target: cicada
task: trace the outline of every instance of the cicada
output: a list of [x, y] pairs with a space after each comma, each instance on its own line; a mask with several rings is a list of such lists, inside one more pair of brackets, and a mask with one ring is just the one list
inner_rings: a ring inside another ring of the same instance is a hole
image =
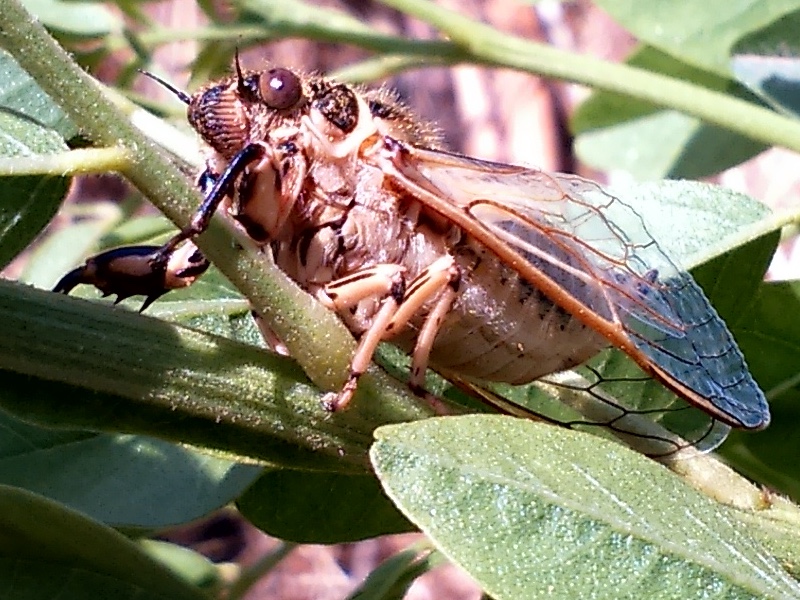
[[724, 424], [745, 429], [763, 429], [769, 422], [768, 406], [732, 336], [696, 283], [661, 251], [634, 210], [594, 182], [576, 176], [475, 159], [445, 150], [434, 127], [425, 125], [390, 91], [364, 89], [281, 67], [242, 71], [237, 59], [235, 73], [188, 95], [166, 84], [188, 107], [188, 120], [207, 145], [206, 167], [199, 179], [204, 199], [190, 224], [163, 246], [117, 249], [98, 255], [63, 278], [54, 289], [67, 293], [78, 283], [91, 283], [120, 297], [144, 293], [147, 304], [168, 290], [190, 284], [209, 264], [191, 241], [207, 227], [211, 217], [221, 206], [256, 244], [271, 252], [278, 267], [340, 317], [358, 341], [346, 385], [326, 403], [330, 411], [347, 407], [380, 342], [389, 341], [411, 354], [410, 386], [420, 392], [427, 368], [469, 384], [492, 382], [523, 384], [579, 365], [610, 345], [623, 350], [648, 376]]

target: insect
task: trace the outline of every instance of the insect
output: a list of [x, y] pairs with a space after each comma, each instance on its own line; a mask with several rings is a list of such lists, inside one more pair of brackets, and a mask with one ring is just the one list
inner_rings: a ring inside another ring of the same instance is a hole
[[107, 294], [147, 296], [144, 307], [168, 290], [190, 284], [209, 264], [191, 241], [208, 226], [210, 218], [221, 205], [256, 243], [270, 249], [278, 266], [343, 320], [359, 342], [345, 387], [326, 402], [329, 411], [347, 407], [380, 341], [389, 340], [411, 354], [410, 386], [421, 391], [427, 367], [467, 382], [523, 383], [579, 365], [611, 344], [622, 350], [649, 376], [719, 421], [736, 428], [761, 429], [769, 423], [769, 409], [729, 331], [692, 278], [665, 257], [633, 209], [603, 190], [598, 184], [579, 177], [475, 159], [446, 151], [433, 127], [423, 124], [389, 91], [363, 89], [282, 68], [243, 72], [237, 60], [235, 74], [210, 84], [190, 96], [161, 81], [187, 105], [189, 121], [208, 146], [207, 167], [198, 180], [204, 199], [190, 224], [161, 247], [138, 247], [106, 251], [65, 276], [54, 289], [66, 293], [80, 283], [94, 284]]

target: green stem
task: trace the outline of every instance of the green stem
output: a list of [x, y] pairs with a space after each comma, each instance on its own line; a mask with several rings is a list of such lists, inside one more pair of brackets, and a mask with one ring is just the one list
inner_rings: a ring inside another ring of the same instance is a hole
[[[205, 27], [191, 28], [167, 28], [156, 25], [153, 29], [142, 31], [137, 38], [137, 42], [144, 48], [152, 52], [162, 45], [176, 42], [185, 41], [207, 42], [212, 41], [250, 42], [255, 40], [264, 41], [264, 29], [256, 26], [226, 25], [210, 25]], [[111, 34], [104, 39], [105, 47], [109, 52], [129, 48], [129, 39], [124, 34]]]
[[274, 38], [298, 37], [320, 41], [339, 43], [344, 42], [384, 54], [415, 55], [421, 57], [441, 57], [463, 60], [467, 59], [462, 49], [451, 43], [441, 40], [427, 40], [409, 39], [382, 33], [349, 14], [336, 10], [315, 6], [299, 0], [240, 0], [236, 2], [249, 18], [260, 18], [262, 22], [262, 31]]
[[43, 175], [61, 176], [72, 175], [106, 173], [110, 171], [122, 171], [130, 162], [130, 155], [124, 149], [117, 147], [110, 148], [91, 148], [74, 150], [57, 154], [9, 157], [0, 157], [0, 176]]
[[251, 587], [268, 573], [293, 550], [298, 546], [298, 544], [287, 542], [283, 542], [272, 552], [264, 556], [254, 564], [243, 570], [237, 580], [235, 580], [228, 590], [227, 600], [238, 600], [244, 597]]
[[331, 42], [342, 41], [384, 54], [396, 55], [394, 64], [369, 64], [347, 76], [362, 80], [370, 74], [381, 75], [430, 64], [450, 64], [465, 62], [514, 68], [535, 74], [565, 80], [632, 97], [666, 108], [674, 109], [764, 143], [800, 151], [800, 121], [744, 100], [672, 77], [623, 64], [613, 63], [532, 42], [494, 29], [426, 0], [381, 0], [385, 4], [426, 21], [448, 35], [449, 41], [409, 40], [379, 33], [343, 14], [298, 3], [243, 0], [243, 6], [263, 19], [263, 25], [256, 27], [213, 27], [171, 32], [158, 31], [141, 35], [141, 42], [154, 45], [195, 36], [205, 39], [229, 39], [236, 34], [251, 39], [258, 35], [278, 38], [299, 37]]
[[437, 62], [437, 58], [429, 57], [422, 57], [414, 55], [389, 55], [381, 54], [366, 60], [343, 67], [329, 74], [333, 79], [358, 83], [364, 83], [383, 79], [399, 73], [419, 68], [451, 64], [449, 60], [443, 58]]
[[[119, 170], [170, 219], [179, 226], [188, 223], [199, 201], [191, 181], [121, 115], [96, 82], [76, 65], [68, 54], [25, 9], [17, 0], [0, 0], [0, 43], [38, 83], [44, 91], [57, 100], [67, 115], [97, 147], [120, 147], [131, 159]], [[232, 244], [230, 235], [216, 222], [197, 241], [203, 251], [236, 287], [249, 298], [255, 308], [264, 316], [315, 384], [324, 390], [338, 390], [342, 387], [355, 346], [352, 337], [336, 317], [299, 288], [262, 256]], [[392, 398], [407, 396], [404, 387], [379, 371], [367, 378], [363, 387], [379, 397], [388, 395]], [[321, 348], [332, 350], [320, 353]]]
[[395, 54], [394, 62], [366, 64], [353, 72], [345, 70], [347, 77], [360, 80], [373, 75], [382, 76], [399, 70], [437, 64], [467, 62], [513, 68], [539, 75], [565, 80], [632, 97], [666, 108], [674, 109], [764, 143], [800, 151], [800, 121], [744, 100], [672, 77], [623, 64], [613, 63], [532, 42], [494, 29], [426, 0], [381, 0], [385, 4], [430, 23], [448, 36], [449, 41], [409, 40], [376, 32], [343, 14], [302, 4], [244, 0], [243, 5], [264, 20], [260, 27], [214, 27], [172, 32], [158, 31], [141, 35], [141, 40], [154, 45], [194, 36], [203, 39], [229, 39], [236, 34], [251, 39], [258, 35], [278, 38], [301, 37], [322, 41], [347, 43], [385, 54]]
[[382, 3], [419, 18], [438, 28], [474, 61], [514, 68], [548, 77], [561, 79], [628, 96], [649, 102], [661, 107], [675, 109], [769, 145], [778, 145], [800, 152], [800, 120], [783, 116], [769, 109], [671, 77], [622, 64], [613, 63], [531, 42], [471, 20], [458, 13], [426, 0], [381, 0]]
[[279, 467], [363, 473], [372, 429], [388, 421], [413, 420], [419, 411], [383, 403], [371, 411], [349, 411], [331, 418], [320, 411], [320, 391], [308, 382], [295, 362], [255, 347], [131, 312], [67, 297], [0, 279], [0, 318], [4, 328], [0, 343], [0, 409], [47, 427], [144, 434], [264, 460]]

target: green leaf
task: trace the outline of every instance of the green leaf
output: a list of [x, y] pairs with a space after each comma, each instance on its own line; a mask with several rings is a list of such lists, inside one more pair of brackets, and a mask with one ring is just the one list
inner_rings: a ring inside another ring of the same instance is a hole
[[220, 575], [215, 565], [206, 557], [198, 552], [176, 544], [155, 540], [145, 540], [140, 540], [140, 545], [147, 554], [165, 566], [183, 580], [193, 585], [203, 588], [208, 588], [220, 582]]
[[[571, 119], [572, 130], [577, 134], [575, 148], [581, 160], [601, 170], [623, 169], [641, 180], [668, 178], [697, 178], [715, 173], [740, 163], [765, 149], [764, 145], [722, 128], [709, 125], [694, 117], [610, 92], [594, 92], [578, 109]], [[640, 47], [626, 62], [630, 65], [665, 74], [717, 91], [726, 92], [739, 98], [758, 103], [758, 99], [746, 89], [727, 78], [693, 67], [651, 47]]]
[[292, 360], [246, 345], [104, 305], [49, 293], [0, 280], [0, 316], [5, 326], [0, 341], [0, 406], [24, 419], [49, 426], [154, 435], [166, 439], [224, 450], [240, 456], [257, 457], [286, 467], [355, 472], [363, 471], [372, 430], [382, 424], [421, 418], [429, 411], [411, 397], [390, 402], [371, 402], [368, 394], [349, 410], [332, 415], [321, 408], [321, 393], [308, 382], [301, 370]]
[[[57, 177], [21, 176], [2, 178], [2, 191], [0, 195], [0, 268], [4, 267], [36, 237], [55, 215], [69, 186], [69, 178]], [[6, 112], [0, 112], [0, 156], [20, 156], [53, 153], [66, 149], [66, 145], [56, 132], [37, 124], [26, 117]]]
[[765, 389], [774, 394], [797, 385], [800, 368], [800, 324], [797, 319], [787, 317], [794, 314], [794, 309], [800, 308], [800, 282], [766, 282], [751, 297], [752, 301], [740, 307], [735, 327], [743, 333], [742, 345], [752, 348], [751, 369], [759, 374]]
[[734, 57], [732, 66], [737, 78], [767, 102], [777, 109], [787, 111], [797, 117], [800, 113], [800, 60], [783, 56], [759, 56], [742, 54]]
[[410, 531], [414, 528], [397, 510], [383, 492], [377, 480], [371, 475], [351, 475], [288, 470], [272, 470], [264, 473], [237, 501], [238, 508], [249, 521], [270, 535], [293, 542], [325, 544], [351, 542], [386, 534]]
[[438, 553], [432, 553], [430, 549], [420, 551], [412, 548], [399, 553], [382, 562], [352, 594], [348, 596], [348, 600], [404, 600], [410, 587], [417, 578], [443, 562], [442, 556]]
[[[61, 111], [6, 52], [0, 52], [0, 157], [20, 157], [60, 153], [68, 149], [61, 135], [75, 132], [75, 128], [65, 118]], [[38, 235], [55, 214], [69, 186], [69, 178], [53, 177], [19, 176], [3, 178], [0, 196], [0, 268], [4, 267]]]
[[263, 29], [263, 37], [277, 38], [300, 37], [321, 42], [344, 43], [357, 46], [385, 55], [408, 55], [418, 58], [413, 64], [464, 57], [464, 53], [452, 45], [445, 42], [429, 41], [384, 34], [364, 20], [346, 12], [299, 0], [236, 0], [235, 6], [242, 11], [242, 19], [249, 25], [257, 25]]
[[0, 268], [4, 267], [20, 253], [43, 229], [55, 215], [69, 187], [69, 179], [63, 178], [21, 176], [0, 179], [1, 190], [0, 195]]
[[682, 269], [689, 270], [712, 259], [777, 229], [780, 225], [770, 220], [771, 211], [761, 203], [747, 195], [716, 185], [692, 181], [665, 181], [609, 186], [607, 190], [633, 209], [642, 219], [647, 230], [657, 242], [662, 251]]
[[31, 155], [56, 153], [68, 149], [60, 135], [54, 130], [40, 124], [25, 115], [21, 115], [7, 111], [0, 111], [0, 156], [9, 157], [15, 157]]
[[692, 270], [694, 278], [702, 288], [730, 329], [735, 332], [740, 329], [746, 330], [750, 327], [747, 311], [755, 303], [764, 284], [764, 277], [780, 240], [780, 232], [776, 230], [765, 234], [733, 248], [722, 254], [704, 262]]
[[45, 429], [24, 423], [0, 411], [0, 428], [4, 433], [0, 440], [0, 483], [26, 489], [62, 503], [95, 519], [116, 527], [155, 529], [188, 522], [206, 515], [235, 499], [259, 474], [260, 468], [250, 465], [241, 465], [159, 440], [128, 435], [109, 435], [86, 432]]
[[108, 598], [138, 600], [202, 600], [206, 597], [198, 589], [186, 584], [150, 558], [133, 542], [113, 530], [37, 495], [11, 487], [0, 486], [0, 597], [7, 599], [38, 598], [58, 598], [64, 600], [83, 600], [87, 598]]
[[77, 127], [71, 123], [59, 106], [40, 88], [29, 74], [21, 68], [17, 62], [6, 51], [0, 50], [0, 105], [4, 111], [27, 117], [44, 127], [55, 130], [65, 139], [69, 139], [77, 135]]
[[71, 0], [67, 2], [56, 0], [24, 0], [23, 5], [49, 29], [73, 36], [88, 38], [97, 38], [121, 31], [123, 27], [122, 21], [111, 12], [108, 8], [97, 2], [84, 2]]
[[745, 474], [796, 500], [800, 499], [800, 467], [795, 459], [800, 448], [798, 431], [800, 399], [798, 384], [800, 377], [800, 325], [797, 319], [787, 317], [800, 311], [800, 282], [795, 282], [764, 283], [747, 305], [742, 307], [734, 329], [738, 340], [746, 354], [751, 371], [768, 393], [773, 419], [768, 430], [751, 435], [733, 432], [722, 449], [723, 455]]
[[777, 109], [787, 111], [796, 116], [800, 114], [800, 104], [798, 100], [800, 89], [800, 46], [797, 41], [796, 32], [800, 26], [800, 11], [784, 16], [760, 30], [754, 31], [738, 41], [733, 50], [731, 65], [733, 72], [739, 81], [746, 85], [760, 97]]
[[800, 3], [794, 3], [798, 6], [795, 11], [783, 15], [763, 27], [751, 30], [737, 41], [733, 49], [734, 55], [742, 53], [754, 53], [760, 55], [784, 56], [788, 58], [797, 56], [800, 51], [800, 43], [796, 35], [797, 28], [800, 24]]
[[484, 415], [438, 419], [380, 428], [370, 454], [378, 476], [391, 497], [410, 520], [416, 523], [448, 557], [463, 567], [497, 600], [548, 596], [556, 589], [563, 597], [623, 598], [689, 598], [702, 596], [732, 598], [800, 598], [800, 587], [746, 533], [724, 508], [689, 487], [662, 466], [615, 443], [579, 433], [508, 417]]
[[233, 62], [236, 50], [241, 47], [241, 41], [234, 37], [230, 41], [217, 40], [203, 44], [191, 64], [192, 75], [189, 86], [202, 85], [209, 81], [220, 78], [228, 73]]
[[749, 532], [771, 553], [780, 560], [783, 567], [796, 579], [800, 578], [800, 546], [797, 535], [798, 507], [787, 500], [775, 495], [767, 493], [764, 497], [770, 504], [765, 519], [762, 512], [753, 513], [741, 511], [736, 512], [737, 517], [749, 527]]
[[268, 29], [285, 36], [294, 33], [302, 33], [304, 37], [315, 38], [320, 35], [333, 41], [340, 41], [352, 36], [361, 37], [380, 36], [377, 31], [361, 20], [346, 12], [325, 7], [316, 6], [299, 0], [238, 0], [234, 3], [247, 14], [248, 18], [258, 19]]
[[640, 40], [687, 63], [724, 75], [729, 74], [729, 60], [731, 49], [735, 42], [750, 32], [761, 28], [800, 8], [799, 0], [707, 0], [701, 3], [694, 0], [672, 0], [668, 2], [651, 2], [643, 3], [636, 0], [597, 0], [597, 4], [618, 22]]

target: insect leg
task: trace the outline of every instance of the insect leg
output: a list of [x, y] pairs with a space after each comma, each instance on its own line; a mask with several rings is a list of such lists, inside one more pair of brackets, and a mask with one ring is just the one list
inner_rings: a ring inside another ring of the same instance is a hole
[[197, 187], [199, 188], [204, 198], [209, 194], [220, 176], [211, 170], [209, 167], [198, 176], [196, 183]]
[[107, 296], [116, 293], [118, 302], [134, 294], [147, 296], [139, 312], [144, 310], [155, 300], [170, 290], [188, 286], [207, 270], [209, 262], [193, 242], [188, 240], [206, 229], [219, 204], [229, 193], [232, 185], [248, 166], [266, 156], [266, 150], [261, 144], [251, 144], [243, 149], [231, 162], [222, 174], [218, 175], [207, 169], [198, 179], [198, 184], [204, 195], [204, 200], [187, 228], [172, 238], [164, 246], [131, 246], [112, 249], [90, 258], [81, 266], [73, 270], [60, 279], [52, 290], [67, 294], [79, 284], [92, 284]]
[[209, 180], [202, 176], [200, 181], [201, 187], [213, 179], [213, 187], [205, 194], [203, 202], [194, 214], [188, 226], [168, 241], [161, 249], [156, 259], [159, 262], [167, 262], [170, 255], [180, 243], [204, 232], [208, 227], [212, 217], [223, 199], [231, 193], [234, 184], [249, 166], [263, 159], [267, 153], [266, 147], [259, 143], [251, 143], [234, 156], [223, 172], [214, 180], [213, 175]]
[[[52, 291], [68, 294], [79, 284], [92, 284], [106, 296], [117, 294], [115, 304], [133, 295], [144, 295], [146, 299], [140, 309], [140, 313], [157, 299], [171, 290], [189, 286], [208, 269], [209, 262], [195, 244], [189, 241], [183, 244], [178, 239], [167, 254], [163, 255], [163, 247], [144, 245], [124, 246], [105, 251], [87, 259], [84, 264], [68, 273], [57, 282]], [[208, 169], [199, 176], [197, 183], [204, 195], [208, 195], [219, 178]]]
[[339, 393], [326, 400], [326, 409], [338, 410], [346, 408], [357, 388], [358, 380], [368, 367], [380, 341], [390, 338], [400, 332], [425, 304], [435, 298], [434, 306], [426, 317], [416, 343], [412, 360], [412, 375], [410, 383], [415, 392], [425, 397], [436, 407], [441, 403], [424, 392], [422, 385], [434, 339], [446, 314], [451, 308], [457, 294], [460, 272], [452, 256], [445, 256], [433, 263], [406, 288], [403, 276], [405, 270], [397, 264], [383, 264], [360, 271], [326, 286], [320, 299], [333, 310], [345, 309], [367, 298], [382, 298], [380, 306], [369, 327], [359, 340], [359, 344], [351, 363], [348, 381]]
[[360, 337], [357, 349], [351, 361], [348, 379], [339, 394], [329, 394], [323, 401], [324, 407], [330, 411], [342, 410], [347, 407], [356, 391], [360, 377], [366, 371], [379, 344], [383, 339], [390, 324], [404, 298], [405, 286], [404, 267], [393, 264], [381, 264], [357, 272], [339, 280], [330, 283], [317, 294], [319, 300], [332, 309], [345, 309], [355, 305], [362, 300], [373, 298], [380, 300], [380, 306], [369, 327]]
[[409, 384], [416, 393], [424, 393], [423, 385], [428, 362], [435, 338], [447, 314], [451, 309], [458, 293], [458, 284], [460, 280], [460, 274], [454, 265], [444, 270], [429, 273], [429, 283], [432, 287], [435, 283], [442, 292], [433, 308], [427, 316], [417, 337], [412, 357], [411, 375]]
[[290, 354], [288, 349], [283, 341], [256, 310], [254, 310], [251, 305], [251, 315], [262, 336], [263, 339], [269, 349], [278, 354], [285, 356], [289, 356]]
[[146, 299], [139, 311], [144, 310], [155, 300], [169, 291], [190, 285], [208, 269], [209, 262], [192, 242], [188, 241], [173, 251], [165, 262], [155, 262], [161, 249], [156, 246], [128, 246], [108, 250], [86, 260], [83, 265], [71, 271], [59, 280], [52, 291], [68, 294], [78, 284], [92, 284], [107, 296], [113, 294], [118, 295], [115, 303], [134, 295], [145, 295]]
[[[323, 288], [322, 292], [317, 294], [318, 299], [330, 310], [338, 311], [349, 308], [368, 298], [381, 298], [393, 294], [393, 288], [401, 286], [404, 291], [405, 285], [404, 273], [406, 269], [400, 265], [390, 264], [380, 264], [363, 269], [328, 284]], [[402, 300], [402, 291], [400, 291], [400, 300]]]
[[452, 256], [445, 256], [433, 263], [410, 284], [403, 303], [389, 326], [387, 333], [393, 334], [403, 328], [409, 319], [429, 300], [438, 294], [438, 298], [425, 319], [417, 336], [413, 352], [409, 386], [415, 394], [422, 397], [439, 414], [449, 414], [449, 410], [439, 398], [424, 389], [424, 381], [429, 359], [435, 339], [447, 314], [451, 309], [457, 297], [461, 274]]
[[235, 203], [229, 208], [229, 213], [245, 230], [250, 238], [261, 244], [267, 243], [275, 232], [279, 231], [292, 212], [296, 199], [301, 196], [308, 169], [306, 157], [302, 154], [298, 145], [292, 140], [287, 140], [274, 148], [259, 161], [253, 164], [237, 184]]

